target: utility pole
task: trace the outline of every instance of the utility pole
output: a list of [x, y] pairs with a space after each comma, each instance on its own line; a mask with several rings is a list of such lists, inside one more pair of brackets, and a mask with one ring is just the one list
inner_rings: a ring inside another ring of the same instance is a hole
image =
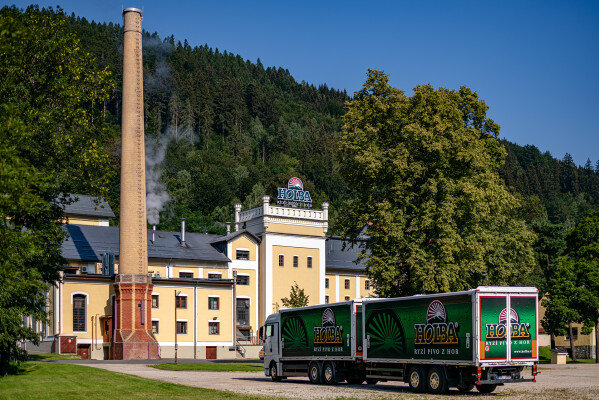
[[178, 361], [178, 344], [177, 337], [178, 339], [177, 320], [177, 299], [178, 295], [182, 292], [175, 290], [175, 314], [174, 312], [175, 318], [175, 363], [179, 362]]

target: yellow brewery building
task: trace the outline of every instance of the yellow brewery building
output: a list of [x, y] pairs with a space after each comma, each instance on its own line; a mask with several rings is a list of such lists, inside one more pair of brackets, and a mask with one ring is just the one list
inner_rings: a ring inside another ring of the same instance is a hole
[[[149, 308], [153, 334], [158, 342], [162, 359], [177, 357], [199, 359], [257, 357], [259, 349], [256, 332], [267, 316], [282, 307], [281, 299], [288, 296], [295, 281], [309, 297], [309, 305], [334, 302], [375, 295], [362, 265], [356, 263], [359, 248], [347, 246], [344, 250], [342, 238], [327, 236], [329, 204], [323, 203], [321, 210], [272, 204], [266, 195], [260, 207], [243, 210], [240, 204], [235, 205], [234, 229], [223, 235], [185, 232], [184, 223], [180, 232], [148, 230], [148, 271], [152, 278], [153, 288]], [[62, 246], [63, 257], [68, 261], [60, 281], [48, 294], [50, 320], [46, 323], [31, 321], [43, 339], [42, 348], [64, 354], [77, 353], [84, 358], [109, 359], [113, 333], [114, 274], [118, 274], [119, 229], [108, 225], [114, 215], [108, 204], [89, 196], [77, 195], [78, 200], [65, 208], [65, 229], [69, 236]]]

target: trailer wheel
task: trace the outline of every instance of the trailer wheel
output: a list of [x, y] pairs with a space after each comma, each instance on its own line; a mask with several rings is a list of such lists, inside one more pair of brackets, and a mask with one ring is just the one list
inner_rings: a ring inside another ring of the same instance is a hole
[[271, 362], [269, 370], [269, 375], [270, 375], [273, 382], [280, 382], [282, 378], [279, 376], [278, 375], [277, 367], [275, 361]]
[[315, 361], [314, 361], [309, 364], [308, 373], [308, 375], [310, 382], [314, 384], [318, 384], [322, 383], [321, 373], [321, 369], [319, 363]]
[[448, 384], [444, 368], [436, 366], [434, 366], [428, 371], [427, 384], [427, 388], [429, 393], [436, 394], [442, 394], [448, 392]]
[[414, 366], [410, 368], [408, 375], [408, 382], [410, 387], [414, 392], [419, 393], [423, 393], [426, 389], [426, 377], [425, 372], [423, 368], [418, 366]]
[[378, 383], [380, 381], [377, 379], [371, 378], [367, 378], [366, 381], [367, 384], [370, 385], [374, 385]]
[[497, 385], [495, 384], [480, 384], [482, 385], [477, 385], [476, 387], [479, 392], [485, 394], [491, 393], [496, 389]]
[[332, 385], [337, 383], [336, 378], [335, 364], [332, 362], [328, 361], [324, 363], [322, 373], [322, 377], [325, 384]]
[[351, 385], [359, 385], [363, 383], [364, 382], [364, 378], [362, 376], [358, 375], [350, 375], [346, 377], [346, 382]]
[[475, 385], [471, 383], [466, 383], [464, 384], [459, 384], [457, 387], [458, 391], [462, 393], [470, 392], [474, 387]]

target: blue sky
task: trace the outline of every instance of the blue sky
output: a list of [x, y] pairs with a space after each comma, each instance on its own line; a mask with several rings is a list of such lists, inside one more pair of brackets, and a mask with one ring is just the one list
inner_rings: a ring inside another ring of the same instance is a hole
[[[90, 20], [122, 22], [121, 7], [135, 6], [144, 9], [144, 28], [163, 37], [171, 34], [194, 45], [205, 44], [238, 54], [253, 61], [259, 57], [264, 65], [287, 67], [296, 79], [316, 84], [323, 83], [352, 93], [360, 88], [368, 68], [382, 69], [389, 73], [392, 85], [408, 92], [416, 85], [425, 83], [452, 88], [466, 85], [477, 91], [490, 107], [489, 115], [501, 125], [501, 137], [520, 144], [533, 144], [559, 158], [569, 151], [579, 165], [589, 158], [595, 163], [599, 158], [599, 125], [595, 120], [599, 115], [599, 1], [409, 1], [239, 1], [99, 1], [54, 1], [36, 1], [40, 6], [59, 5], [69, 13], [73, 12]], [[0, 0], [0, 4], [14, 4], [22, 8], [32, 2]]]

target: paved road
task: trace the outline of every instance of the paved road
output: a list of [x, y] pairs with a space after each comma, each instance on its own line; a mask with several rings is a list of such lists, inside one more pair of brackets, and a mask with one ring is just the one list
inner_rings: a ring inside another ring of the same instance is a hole
[[[273, 382], [261, 372], [217, 372], [195, 371], [164, 371], [141, 364], [117, 363], [113, 362], [89, 363], [87, 365], [112, 371], [130, 374], [145, 378], [190, 386], [230, 391], [246, 394], [263, 395], [272, 398], [333, 399], [346, 397], [357, 398], [436, 398], [450, 399], [455, 396], [424, 396], [411, 394], [406, 384], [395, 382], [387, 382], [374, 385], [352, 385], [342, 384], [333, 386], [319, 385], [311, 385], [306, 378], [291, 378], [282, 382]], [[527, 383], [509, 384], [498, 388], [490, 398], [543, 399], [599, 399], [599, 364], [571, 364], [566, 366], [543, 365], [536, 383]], [[460, 399], [478, 395], [474, 389], [471, 395], [455, 397]], [[457, 395], [458, 391], [452, 390], [452, 394]]]

